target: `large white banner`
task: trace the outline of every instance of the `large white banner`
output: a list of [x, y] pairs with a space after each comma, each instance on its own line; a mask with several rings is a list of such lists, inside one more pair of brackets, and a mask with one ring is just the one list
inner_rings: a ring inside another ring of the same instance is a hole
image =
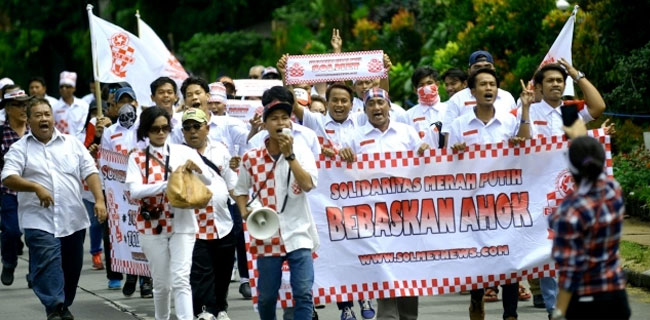
[[[572, 41], [576, 15], [579, 7], [576, 5], [571, 15], [565, 24], [540, 65], [540, 67], [549, 63], [557, 63], [560, 58], [563, 58], [572, 65]], [[570, 78], [565, 83], [565, 89], [563, 95], [568, 96], [574, 96], [574, 85]]]
[[[563, 198], [573, 187], [571, 175], [566, 168], [565, 153], [569, 144], [562, 136], [527, 140], [524, 146], [513, 147], [503, 143], [470, 146], [466, 152], [456, 153], [445, 150], [430, 150], [420, 157], [411, 152], [389, 152], [381, 154], [361, 154], [353, 164], [323, 157], [318, 161], [319, 177], [317, 188], [309, 193], [311, 210], [318, 228], [321, 245], [314, 255], [315, 280], [313, 291], [315, 304], [391, 297], [436, 295], [475, 289], [545, 276], [554, 276], [555, 272], [551, 257], [552, 236], [546, 220]], [[278, 306], [285, 307], [292, 305], [286, 265]], [[609, 138], [601, 131], [594, 131], [606, 148], [608, 173], [612, 174]], [[257, 303], [256, 260], [251, 260], [251, 286]]]
[[139, 212], [139, 201], [131, 198], [129, 193], [124, 184], [126, 176], [128, 156], [101, 148], [100, 153], [100, 169], [104, 179], [111, 247], [111, 270], [122, 273], [150, 276], [148, 262], [140, 246], [138, 232], [136, 228], [135, 220]]
[[92, 5], [88, 5], [87, 8], [90, 27], [91, 42], [93, 61], [94, 79], [105, 83], [128, 82], [133, 87], [140, 105], [153, 105], [151, 98], [150, 84], [162, 73], [166, 66], [165, 60], [160, 58], [158, 53], [153, 48], [134, 35], [115, 25], [93, 15], [92, 10]]
[[360, 80], [382, 78], [386, 78], [388, 73], [383, 64], [383, 51], [378, 50], [374, 51], [350, 52], [311, 55], [289, 56], [286, 64], [285, 83], [289, 84], [306, 83], [316, 83], [353, 80]]

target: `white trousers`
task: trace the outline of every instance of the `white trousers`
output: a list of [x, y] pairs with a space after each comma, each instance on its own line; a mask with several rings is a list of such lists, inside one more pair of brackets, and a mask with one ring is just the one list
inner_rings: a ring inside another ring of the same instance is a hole
[[142, 249], [148, 260], [153, 282], [153, 288], [155, 315], [155, 320], [168, 320], [170, 316], [170, 293], [173, 293], [176, 316], [179, 320], [190, 320], [194, 318], [193, 314], [192, 293], [189, 279], [191, 269], [193, 248], [195, 241], [195, 234], [171, 233], [173, 234], [148, 235], [140, 234], [139, 238]]

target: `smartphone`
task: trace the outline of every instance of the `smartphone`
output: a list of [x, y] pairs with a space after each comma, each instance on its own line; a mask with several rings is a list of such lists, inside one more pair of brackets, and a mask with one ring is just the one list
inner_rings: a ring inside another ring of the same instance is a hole
[[569, 127], [578, 119], [578, 108], [577, 104], [566, 104], [562, 106], [561, 107], [561, 111], [563, 123], [564, 126]]

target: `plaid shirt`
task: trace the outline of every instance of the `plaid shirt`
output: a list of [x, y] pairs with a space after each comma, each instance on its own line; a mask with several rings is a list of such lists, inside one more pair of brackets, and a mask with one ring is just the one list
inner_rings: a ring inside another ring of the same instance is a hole
[[619, 250], [619, 242], [621, 237], [623, 218], [625, 211], [620, 185], [613, 179], [601, 177], [587, 194], [581, 195], [574, 193], [568, 195], [560, 205], [556, 213], [550, 216], [549, 223], [555, 234], [553, 244], [552, 255], [558, 264], [559, 276], [559, 287], [579, 295], [589, 295], [597, 293], [621, 290], [625, 288], [625, 279], [620, 265]]
[[[4, 158], [5, 154], [9, 151], [10, 146], [21, 138], [10, 126], [8, 122], [7, 123], [0, 125], [1, 140], [0, 143], [0, 172], [4, 165]], [[9, 189], [0, 183], [0, 190], [3, 194], [18, 195], [15, 191]], [[29, 125], [25, 131], [25, 135], [29, 134]]]

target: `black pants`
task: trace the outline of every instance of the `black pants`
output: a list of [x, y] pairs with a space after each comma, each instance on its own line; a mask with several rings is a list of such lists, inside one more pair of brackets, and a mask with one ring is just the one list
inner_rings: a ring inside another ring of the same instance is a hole
[[[517, 310], [519, 291], [519, 282], [514, 283], [501, 285], [503, 291], [502, 294], [503, 315], [503, 319], [506, 319], [508, 317], [513, 317], [518, 318]], [[479, 301], [483, 299], [484, 293], [484, 289], [480, 289], [476, 290], [471, 290], [470, 292], [472, 301], [473, 300]]]
[[586, 296], [573, 295], [566, 312], [566, 319], [630, 319], [631, 313], [625, 289], [620, 291], [604, 292]]
[[122, 274], [117, 272], [112, 271], [111, 266], [111, 252], [110, 235], [110, 231], [108, 221], [105, 221], [102, 225], [103, 234], [104, 254], [106, 269], [107, 280], [122, 280], [123, 278]]
[[235, 204], [230, 204], [228, 205], [233, 221], [233, 229], [230, 233], [234, 235], [235, 240], [237, 259], [237, 265], [240, 278], [249, 278], [248, 267], [243, 227], [242, 217], [237, 205]]
[[196, 316], [202, 312], [202, 307], [206, 306], [206, 311], [216, 315], [221, 311], [226, 311], [228, 306], [227, 301], [227, 294], [234, 262], [235, 244], [232, 230], [229, 234], [221, 239], [211, 240], [203, 240], [197, 239], [194, 245], [190, 278], [190, 282], [192, 290], [193, 304], [193, 309]]

